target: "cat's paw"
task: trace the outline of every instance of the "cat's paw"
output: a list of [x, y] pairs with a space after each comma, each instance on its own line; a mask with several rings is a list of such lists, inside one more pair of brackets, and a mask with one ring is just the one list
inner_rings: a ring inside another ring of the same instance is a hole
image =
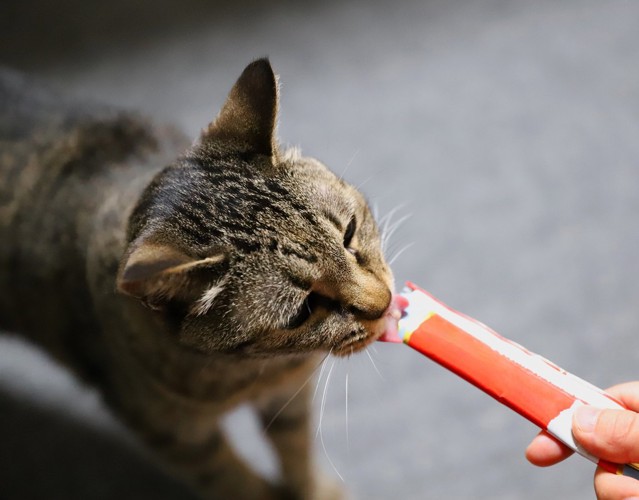
[[314, 490], [310, 500], [348, 500], [348, 496], [344, 488], [342, 483], [328, 476], [319, 476], [316, 481]]
[[307, 484], [302, 490], [296, 488], [294, 489], [284, 486], [277, 488], [276, 497], [280, 500], [348, 500], [349, 498], [344, 488], [342, 483], [338, 482], [330, 477], [322, 475], [316, 478], [312, 485]]

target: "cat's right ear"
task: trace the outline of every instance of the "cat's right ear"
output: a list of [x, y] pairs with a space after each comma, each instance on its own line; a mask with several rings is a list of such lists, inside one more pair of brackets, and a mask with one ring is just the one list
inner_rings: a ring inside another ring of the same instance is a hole
[[264, 58], [255, 61], [247, 66], [231, 90], [224, 105], [215, 121], [210, 124], [203, 132], [201, 138], [201, 142], [217, 141], [237, 152], [273, 156], [276, 152], [276, 143], [275, 132], [278, 108], [278, 92], [277, 79], [268, 60]]
[[227, 265], [227, 255], [222, 252], [214, 252], [208, 257], [197, 259], [188, 256], [169, 245], [146, 242], [133, 246], [133, 249], [126, 254], [120, 266], [117, 278], [117, 287], [120, 292], [137, 298], [153, 308], [161, 308], [163, 304], [175, 300], [185, 303], [192, 303], [200, 299], [205, 291], [221, 279]]

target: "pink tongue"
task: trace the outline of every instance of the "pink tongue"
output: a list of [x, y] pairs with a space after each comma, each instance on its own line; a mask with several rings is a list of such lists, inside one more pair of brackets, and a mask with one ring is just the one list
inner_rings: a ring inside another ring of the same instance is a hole
[[390, 305], [385, 314], [386, 330], [378, 340], [385, 342], [401, 343], [402, 341], [398, 334], [398, 322], [401, 317], [404, 310], [408, 305], [408, 300], [404, 297], [400, 295], [394, 295]]

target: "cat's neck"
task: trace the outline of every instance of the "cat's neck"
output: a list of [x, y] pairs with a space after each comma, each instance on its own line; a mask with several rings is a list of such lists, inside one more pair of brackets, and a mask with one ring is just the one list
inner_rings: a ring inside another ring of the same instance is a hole
[[266, 387], [275, 386], [298, 369], [303, 370], [317, 359], [318, 354], [281, 355], [269, 357], [251, 357], [242, 352], [220, 353], [202, 353], [180, 343], [175, 332], [163, 321], [160, 313], [140, 308], [139, 304], [123, 296], [121, 300], [129, 302], [119, 310], [127, 312], [128, 332], [109, 330], [109, 350], [113, 355], [108, 362], [119, 364], [117, 369], [108, 371], [124, 379], [114, 383], [130, 384], [132, 380], [150, 390], [157, 391], [188, 404], [205, 404], [221, 413], [232, 407], [237, 403], [260, 393]]

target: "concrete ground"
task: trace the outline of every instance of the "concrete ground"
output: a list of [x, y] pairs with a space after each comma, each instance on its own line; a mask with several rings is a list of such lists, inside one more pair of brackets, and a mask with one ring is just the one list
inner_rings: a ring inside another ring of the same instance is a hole
[[[319, 158], [362, 189], [382, 215], [398, 207], [396, 218], [411, 214], [394, 239], [394, 253], [413, 243], [393, 264], [398, 283], [411, 279], [462, 311], [601, 387], [638, 377], [639, 347], [639, 3], [626, 1], [563, 0], [511, 1], [346, 1], [312, 2], [239, 0], [235, 2], [174, 1], [47, 2], [7, 0], [0, 7], [0, 63], [21, 69], [75, 94], [142, 110], [161, 119], [175, 121], [193, 134], [214, 117], [234, 79], [251, 59], [268, 54], [282, 79], [281, 139]], [[402, 346], [378, 345], [366, 354], [326, 365], [317, 399], [319, 432], [316, 452], [328, 473], [339, 474], [356, 499], [592, 499], [592, 465], [577, 456], [552, 469], [535, 469], [524, 460], [523, 450], [535, 431], [532, 425], [433, 363]], [[9, 335], [0, 337], [0, 499], [188, 499], [182, 487], [161, 475], [144, 457], [91, 390], [81, 386], [37, 352]], [[257, 445], [250, 413], [239, 411], [231, 426], [241, 449], [265, 470], [272, 469], [267, 450]], [[321, 421], [318, 407], [326, 400]]]

